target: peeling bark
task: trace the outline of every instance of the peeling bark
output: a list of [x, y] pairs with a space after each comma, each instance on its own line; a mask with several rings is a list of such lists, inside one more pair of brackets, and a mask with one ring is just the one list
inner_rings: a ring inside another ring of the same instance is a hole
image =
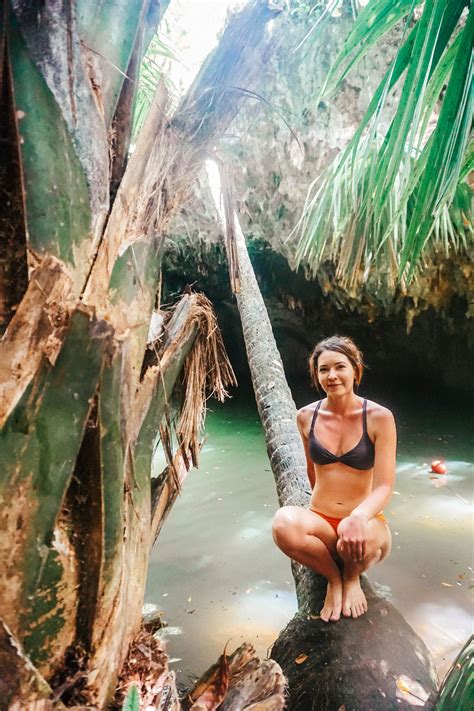
[[19, 642], [5, 624], [0, 621], [0, 708], [10, 711], [25, 711], [24, 699], [28, 699], [28, 710], [33, 711], [64, 711], [65, 708], [61, 702], [54, 701], [54, 695], [52, 689], [34, 667], [22, 648]]
[[69, 318], [71, 306], [67, 301], [67, 295], [71, 289], [71, 279], [64, 267], [59, 261], [53, 258], [47, 258], [32, 272], [27, 290], [0, 343], [0, 427], [5, 423], [39, 369], [43, 359], [47, 359], [51, 365], [55, 363]]
[[181, 492], [184, 482], [189, 470], [189, 466], [184, 459], [182, 453], [178, 451], [171, 462], [156, 479], [152, 480], [151, 515], [151, 546], [153, 546], [170, 511], [177, 497]]
[[133, 48], [126, 71], [126, 75], [118, 99], [110, 130], [111, 176], [110, 184], [111, 200], [113, 202], [124, 174], [127, 162], [132, 130], [134, 105], [137, 91], [140, 69], [140, 64], [153, 34], [158, 26], [170, 0], [149, 0], [143, 7], [144, 18], [140, 18], [139, 25]]
[[[50, 673], [74, 637], [75, 616], [70, 610], [75, 608], [76, 584], [74, 561], [67, 540], [56, 530], [63, 499], [69, 484], [90, 409], [90, 401], [96, 390], [105, 355], [112, 348], [110, 327], [92, 320], [87, 312], [77, 310], [72, 316], [62, 348], [53, 367], [46, 361], [4, 425], [0, 439], [1, 456], [4, 467], [0, 483], [0, 565], [2, 572], [0, 579], [0, 616], [20, 639], [26, 651], [44, 674]], [[81, 358], [76, 357], [80, 348]]]
[[[128, 247], [138, 241], [153, 234], [153, 226], [144, 218], [143, 209], [151, 198], [152, 187], [146, 178], [147, 168], [152, 167], [151, 154], [158, 133], [161, 137], [163, 130], [163, 123], [166, 119], [165, 112], [168, 96], [164, 85], [160, 84], [158, 88], [144, 127], [137, 140], [136, 148], [129, 161], [114, 203], [103, 238], [97, 252], [91, 272], [86, 283], [83, 298], [86, 303], [92, 304], [99, 309], [105, 309], [110, 279], [118, 255], [124, 253]], [[123, 313], [117, 315], [123, 318]]]

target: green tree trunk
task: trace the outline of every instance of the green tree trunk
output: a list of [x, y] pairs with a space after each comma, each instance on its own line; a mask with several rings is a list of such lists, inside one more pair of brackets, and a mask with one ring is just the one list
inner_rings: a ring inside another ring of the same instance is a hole
[[[165, 373], [156, 364], [145, 368], [149, 325], [157, 293], [164, 228], [171, 215], [181, 206], [212, 142], [226, 129], [243, 98], [233, 87], [252, 87], [270, 45], [264, 29], [272, 14], [263, 1], [255, 1], [233, 19], [175, 116], [166, 116], [166, 92], [160, 86], [131, 160], [126, 164], [131, 121], [130, 90], [123, 77], [133, 75], [150, 35], [168, 0], [116, 0], [112, 2], [36, 3], [13, 0], [2, 3], [0, 96], [2, 100], [0, 130], [8, 149], [0, 155], [0, 196], [6, 200], [0, 208], [0, 316], [3, 334], [0, 350], [0, 457], [0, 614], [6, 641], [0, 653], [9, 656], [6, 704], [18, 694], [24, 704], [49, 694], [49, 686], [60, 687], [73, 673], [86, 701], [102, 708], [110, 697], [131, 640], [140, 624], [151, 533], [151, 461], [153, 444], [172, 389], [196, 333], [193, 327]], [[113, 125], [115, 159], [110, 167], [109, 152]], [[32, 672], [30, 687], [24, 680], [25, 669]], [[21, 696], [31, 687], [31, 698]]]

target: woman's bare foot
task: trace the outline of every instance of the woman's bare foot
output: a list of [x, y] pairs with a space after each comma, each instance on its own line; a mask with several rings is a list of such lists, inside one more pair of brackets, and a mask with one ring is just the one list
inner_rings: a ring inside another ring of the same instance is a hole
[[364, 593], [361, 588], [359, 575], [354, 578], [343, 579], [343, 586], [342, 613], [345, 617], [350, 617], [357, 618], [366, 612], [368, 608], [367, 601]]
[[323, 621], [336, 621], [340, 619], [342, 604], [342, 581], [340, 578], [333, 581], [328, 581], [327, 591], [324, 605], [320, 613], [320, 616]]

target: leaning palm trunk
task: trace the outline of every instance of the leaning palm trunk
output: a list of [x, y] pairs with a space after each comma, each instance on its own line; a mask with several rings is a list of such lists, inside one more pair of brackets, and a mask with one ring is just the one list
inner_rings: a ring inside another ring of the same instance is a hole
[[[335, 709], [411, 709], [420, 697], [424, 702], [435, 691], [436, 673], [428, 651], [422, 641], [390, 603], [376, 595], [367, 579], [363, 580], [370, 610], [359, 620], [343, 619], [336, 624], [325, 623], [318, 617], [326, 592], [327, 581], [304, 566], [292, 564], [298, 603], [298, 612], [276, 641], [271, 655], [280, 664], [289, 682], [289, 709], [301, 711], [331, 711]], [[232, 253], [233, 281], [238, 287], [236, 294], [257, 406], [264, 430], [268, 453], [281, 506], [308, 504], [306, 467], [302, 445], [296, 426], [296, 410], [287, 382], [268, 316], [247, 251], [244, 237], [231, 203], [228, 183], [223, 181], [227, 251]]]
[[166, 368], [146, 359], [150, 321], [158, 296], [163, 231], [169, 218], [179, 208], [208, 149], [237, 112], [243, 94], [234, 88], [248, 86], [259, 73], [270, 42], [264, 30], [272, 14], [264, 2], [254, 2], [230, 23], [218, 46], [175, 115], [167, 116], [166, 92], [159, 88], [145, 126], [126, 168], [131, 121], [125, 108], [131, 92], [125, 83], [133, 74], [167, 0], [134, 0], [127, 2], [30, 3], [23, 0], [2, 1], [0, 13], [1, 102], [0, 137], [8, 149], [0, 154], [0, 317], [3, 336], [0, 348], [0, 414], [2, 471], [0, 477], [0, 617], [5, 644], [8, 699], [19, 698], [26, 706], [54, 689], [74, 682], [85, 695], [75, 697], [103, 707], [110, 697], [131, 640], [140, 624], [151, 532], [151, 464], [153, 445], [171, 391], [198, 329], [193, 326]]

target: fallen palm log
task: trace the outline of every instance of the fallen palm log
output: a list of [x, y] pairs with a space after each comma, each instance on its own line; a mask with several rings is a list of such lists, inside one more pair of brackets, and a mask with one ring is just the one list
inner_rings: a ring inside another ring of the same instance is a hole
[[[349, 711], [366, 711], [408, 709], [414, 704], [430, 708], [429, 698], [435, 689], [437, 681], [435, 669], [426, 646], [398, 612], [393, 605], [376, 595], [365, 577], [363, 583], [370, 611], [357, 620], [345, 619], [333, 624], [324, 623], [319, 617], [326, 591], [327, 581], [304, 566], [292, 563], [298, 602], [298, 612], [277, 640], [272, 650], [272, 658], [278, 661], [288, 681], [289, 699], [287, 708], [296, 711], [332, 711], [338, 709]], [[275, 479], [280, 505], [308, 505], [306, 468], [303, 450], [296, 424], [296, 408], [288, 386], [270, 322], [247, 251], [244, 237], [232, 205], [229, 182], [224, 175], [222, 189], [225, 213], [221, 218], [226, 230], [226, 246], [233, 244], [234, 283], [240, 285], [236, 295], [257, 406], [264, 430], [270, 462]]]

